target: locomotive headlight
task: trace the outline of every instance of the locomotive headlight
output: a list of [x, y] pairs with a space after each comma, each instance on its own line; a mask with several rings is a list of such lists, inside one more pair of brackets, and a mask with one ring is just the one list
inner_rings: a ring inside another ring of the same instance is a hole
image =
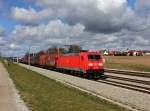
[[103, 66], [103, 64], [101, 63], [97, 64], [100, 66]]
[[93, 63], [90, 63], [87, 65], [92, 66], [93, 66]]

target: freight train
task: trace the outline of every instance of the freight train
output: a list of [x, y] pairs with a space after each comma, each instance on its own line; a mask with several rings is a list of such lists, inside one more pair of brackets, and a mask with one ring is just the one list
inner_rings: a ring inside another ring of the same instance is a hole
[[99, 78], [103, 76], [104, 74], [104, 69], [103, 62], [101, 56], [101, 54], [97, 52], [82, 52], [82, 51], [78, 53], [58, 54], [51, 54], [42, 52], [42, 53], [30, 55], [30, 56], [27, 55], [22, 58], [21, 61], [23, 63], [39, 66], [44, 67], [46, 67], [50, 69], [59, 71], [63, 72], [74, 73], [79, 75], [79, 76], [91, 78]]

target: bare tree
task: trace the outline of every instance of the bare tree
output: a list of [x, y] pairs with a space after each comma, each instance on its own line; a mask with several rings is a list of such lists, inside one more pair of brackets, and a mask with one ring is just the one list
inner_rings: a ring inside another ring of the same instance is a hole
[[79, 45], [73, 44], [75, 45], [70, 45], [68, 52], [71, 53], [79, 53], [82, 49]]

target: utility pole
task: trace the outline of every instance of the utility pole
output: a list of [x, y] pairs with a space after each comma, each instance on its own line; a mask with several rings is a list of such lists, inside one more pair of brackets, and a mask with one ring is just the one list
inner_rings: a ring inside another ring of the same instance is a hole
[[29, 70], [30, 68], [30, 55], [31, 43], [29, 45], [28, 56], [28, 60]]
[[60, 48], [58, 46], [57, 50], [58, 58], [60, 55]]

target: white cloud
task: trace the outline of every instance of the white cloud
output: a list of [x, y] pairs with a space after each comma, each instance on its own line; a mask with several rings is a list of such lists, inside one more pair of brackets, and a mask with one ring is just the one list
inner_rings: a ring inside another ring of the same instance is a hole
[[52, 12], [47, 10], [43, 10], [38, 12], [36, 10], [32, 8], [26, 9], [17, 7], [13, 7], [11, 11], [13, 18], [17, 20], [21, 21], [25, 23], [36, 24], [42, 21], [42, 20], [47, 18], [50, 17], [50, 16]]
[[[13, 37], [11, 40], [13, 45], [8, 47], [14, 50], [20, 47], [28, 47], [30, 41], [34, 47], [34, 51], [42, 49], [46, 49], [48, 47], [52, 45], [58, 45], [71, 44], [75, 43], [80, 45], [87, 49], [99, 49], [104, 48], [115, 49], [115, 48], [119, 49], [134, 48], [149, 49], [150, 43], [150, 33], [149, 35], [150, 29], [150, 17], [148, 13], [148, 9], [150, 6], [149, 0], [136, 0], [135, 6], [134, 10], [127, 5], [127, 0], [32, 0], [35, 4], [39, 6], [41, 10], [37, 10], [33, 8], [28, 8], [28, 9], [16, 7], [12, 8], [11, 12], [14, 19], [20, 21], [20, 23], [26, 23], [21, 25], [16, 26], [12, 32]], [[145, 5], [147, 8], [145, 11]], [[37, 25], [31, 25], [35, 23]]]
[[0, 48], [4, 46], [6, 42], [3, 38], [3, 37], [0, 36]]
[[143, 45], [141, 46], [145, 45], [149, 45], [150, 41], [143, 38], [144, 37], [138, 36], [137, 36], [135, 41], [134, 42], [135, 45], [139, 46], [140, 44], [140, 46]]
[[[40, 23], [43, 19], [48, 18], [50, 19], [55, 18], [61, 18], [70, 24], [75, 24], [79, 23], [84, 24], [87, 30], [90, 31], [98, 32], [102, 31], [101, 32], [107, 31], [105, 32], [112, 32], [120, 30], [120, 28], [122, 28], [125, 22], [126, 23], [127, 23], [123, 17], [126, 17], [125, 15], [123, 14], [128, 12], [127, 0], [82, 0], [56, 0], [36, 0], [35, 2], [43, 8], [41, 11], [36, 11], [36, 10], [32, 8], [28, 9], [20, 8], [16, 7], [12, 9], [12, 14], [15, 19], [22, 21], [26, 23], [32, 24], [36, 23]], [[129, 14], [128, 14], [129, 16], [131, 15]], [[130, 17], [128, 17], [128, 18], [132, 18]]]
[[[145, 18], [138, 16], [134, 11], [134, 10], [129, 7], [128, 6], [127, 0], [81, 0], [53, 0], [33, 0], [37, 5], [41, 6], [41, 10], [39, 12], [35, 9], [31, 8], [27, 9], [16, 7], [12, 8], [12, 14], [14, 18], [15, 19], [27, 24], [41, 24], [45, 20], [49, 20], [56, 19], [60, 18], [64, 20], [66, 23], [74, 25], [75, 24], [80, 23], [84, 25], [87, 31], [99, 33], [99, 32], [106, 33], [110, 33], [117, 32], [123, 29], [136, 30], [143, 30], [143, 27], [146, 27], [144, 21], [145, 23]], [[136, 7], [142, 7], [145, 2], [141, 4], [141, 0], [137, 0], [136, 5]], [[146, 0], [147, 4], [149, 0]], [[141, 8], [136, 8], [139, 9]]]
[[[116, 11], [121, 8], [122, 8], [124, 4], [125, 6], [127, 2], [125, 1], [127, 0], [97, 0], [97, 5], [98, 9], [105, 13], [115, 12], [113, 11], [116, 10]], [[112, 4], [113, 4], [113, 5], [112, 6]]]
[[26, 44], [28, 46], [30, 43], [33, 47], [34, 46], [42, 47], [37, 50], [39, 50], [43, 47], [45, 48], [52, 45], [56, 44], [61, 45], [61, 44], [65, 45], [64, 43], [66, 38], [68, 37], [72, 38], [76, 38], [80, 37], [80, 35], [84, 32], [84, 28], [85, 28], [82, 24], [78, 24], [71, 26], [67, 24], [63, 23], [59, 20], [53, 20], [55, 21], [50, 21], [47, 25], [43, 24], [36, 26], [16, 26], [12, 33], [13, 39], [12, 37], [13, 45], [12, 44], [11, 48], [15, 48], [15, 44], [19, 44], [22, 45]]
[[[150, 40], [149, 35], [145, 35], [145, 33], [139, 33], [131, 31], [125, 29], [115, 33], [109, 33], [111, 34], [103, 33], [96, 33], [88, 32], [83, 29], [85, 29], [84, 25], [80, 24], [73, 25], [69, 25], [59, 20], [52, 20], [54, 21], [49, 21], [49, 23], [45, 25], [46, 24], [41, 24], [37, 26], [16, 26], [12, 33], [13, 37], [12, 41], [13, 41], [10, 46], [11, 50], [15, 50], [15, 49], [19, 51], [19, 48], [24, 47], [23, 51], [24, 50], [28, 50], [30, 42], [33, 49], [31, 50], [35, 52], [41, 50], [45, 50], [49, 47], [53, 45], [62, 46], [62, 45], [71, 44], [78, 44], [87, 49], [97, 49], [97, 50], [102, 48], [107, 49], [105, 48], [112, 49], [122, 49], [131, 48], [148, 49], [150, 44]], [[147, 29], [146, 33], [150, 31], [148, 30]]]
[[19, 45], [12, 43], [9, 45], [10, 48], [16, 50], [21, 48]]

